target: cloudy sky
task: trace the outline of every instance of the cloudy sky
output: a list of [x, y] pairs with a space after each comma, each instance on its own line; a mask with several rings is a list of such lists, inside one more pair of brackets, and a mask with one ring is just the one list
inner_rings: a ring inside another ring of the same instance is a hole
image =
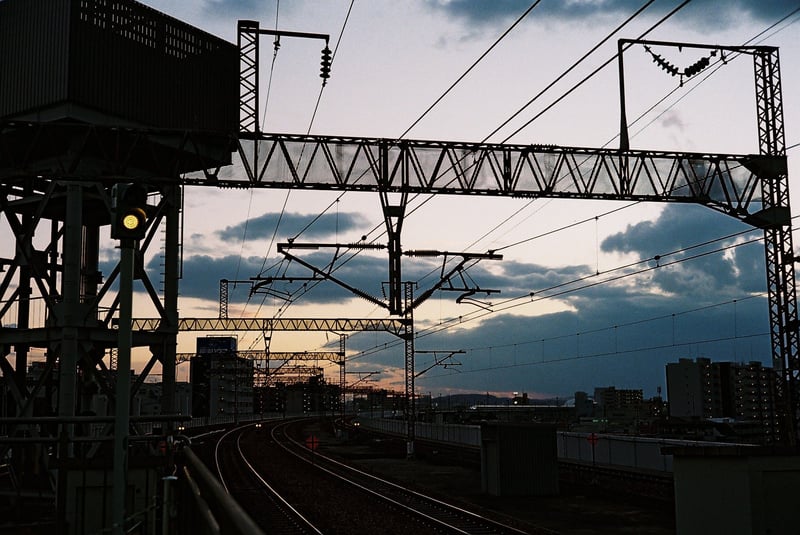
[[[787, 146], [800, 142], [800, 1], [694, 0], [659, 25], [659, 21], [681, 3], [676, 0], [542, 0], [514, 25], [532, 4], [527, 0], [291, 0], [145, 0], [146, 4], [235, 43], [237, 19], [257, 19], [264, 28], [329, 34], [335, 53], [330, 80], [320, 94], [320, 41], [283, 38], [276, 54], [270, 37], [261, 39], [262, 130], [268, 132], [443, 140], [533, 143], [591, 147], [617, 146], [619, 115], [616, 61], [589, 76], [616, 53], [616, 39], [647, 35], [647, 39], [736, 45], [748, 43], [780, 46]], [[456, 302], [459, 292], [437, 292], [415, 311], [418, 371], [454, 350], [453, 366], [432, 368], [416, 380], [422, 393], [523, 391], [532, 396], [570, 397], [576, 390], [592, 391], [597, 385], [644, 389], [646, 397], [665, 389], [664, 364], [682, 357], [770, 362], [763, 244], [748, 226], [702, 207], [586, 201], [497, 199], [436, 196], [414, 199], [403, 229], [402, 248], [482, 253], [496, 249], [504, 260], [483, 260], [468, 269], [469, 284], [498, 292]], [[373, 194], [270, 190], [221, 190], [200, 187], [186, 190], [181, 315], [213, 318], [217, 313], [219, 280], [309, 274], [294, 263], [288, 268], [275, 248], [278, 242], [355, 243], [363, 236], [378, 237], [383, 230], [379, 199]], [[633, 148], [751, 154], [758, 151], [752, 61], [747, 57], [732, 57], [723, 68], [697, 76], [683, 85], [658, 68], [640, 46], [626, 52], [627, 109]], [[303, 290], [301, 282], [273, 284], [272, 295], [250, 294], [247, 283], [231, 289], [230, 316], [289, 317], [386, 317], [386, 310], [327, 282]], [[381, 333], [358, 333], [348, 337], [348, 370], [380, 371], [380, 383], [402, 390], [403, 347], [396, 338]], [[336, 276], [379, 299], [388, 276], [385, 250], [336, 257]], [[277, 351], [330, 350], [339, 343], [335, 333], [274, 333], [270, 347]], [[403, 258], [404, 279], [418, 282], [419, 293], [437, 282], [442, 260]], [[692, 64], [708, 51], [662, 49], [658, 52], [680, 67]], [[298, 251], [298, 256], [321, 268], [331, 263], [334, 250]], [[788, 150], [793, 197], [797, 197], [800, 149]], [[562, 78], [565, 71], [645, 5], [645, 9]], [[263, 338], [240, 332], [239, 348], [264, 349]], [[507, 31], [506, 35], [426, 114], [427, 110]], [[195, 336], [181, 335], [180, 351], [192, 351]]]

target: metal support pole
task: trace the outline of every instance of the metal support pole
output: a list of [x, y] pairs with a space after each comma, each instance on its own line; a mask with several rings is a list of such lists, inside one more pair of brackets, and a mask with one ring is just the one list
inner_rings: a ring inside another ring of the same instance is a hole
[[176, 476], [167, 476], [162, 478], [163, 484], [162, 522], [162, 528], [161, 535], [170, 535], [172, 532], [172, 520], [175, 516], [174, 503], [174, 491], [173, 487], [178, 479]]
[[339, 383], [340, 389], [340, 414], [343, 422], [344, 422], [346, 397], [345, 391], [346, 385], [346, 368], [345, 347], [347, 336], [341, 333], [339, 347], [340, 355], [339, 359], [340, 369]]
[[407, 458], [414, 457], [415, 427], [416, 416], [415, 397], [414, 347], [413, 307], [410, 305], [413, 302], [414, 282], [406, 282], [404, 285], [405, 303], [405, 317], [407, 321], [403, 337], [405, 342], [405, 385], [407, 433]]
[[624, 65], [623, 60], [624, 44], [623, 40], [618, 40], [618, 58], [619, 80], [620, 102], [620, 151], [629, 151], [629, 139], [626, 112], [626, 110], [624, 76]]
[[228, 315], [229, 283], [228, 279], [220, 279], [219, 296], [219, 319], [227, 319]]
[[781, 373], [778, 382], [778, 429], [782, 428], [781, 440], [791, 446], [797, 444], [800, 426], [800, 344], [794, 264], [795, 260], [792, 242], [789, 196], [789, 186], [786, 156], [783, 109], [778, 49], [769, 47], [757, 49], [754, 56], [759, 142], [760, 154], [775, 157], [768, 169], [762, 170], [761, 183], [764, 208], [762, 212], [768, 216], [764, 224], [765, 250], [773, 359], [773, 367]]
[[[398, 198], [393, 199], [388, 191], [382, 191], [380, 197], [388, 239], [389, 273], [389, 301], [388, 310], [391, 315], [404, 315], [401, 305], [401, 291], [402, 281], [401, 258], [402, 254], [401, 235], [405, 212], [407, 205], [407, 192], [400, 193]], [[385, 142], [381, 142], [379, 154], [380, 170], [379, 183], [388, 186], [390, 173], [389, 162], [389, 148]], [[403, 183], [407, 184], [407, 169], [404, 156], [400, 156], [401, 170], [403, 174]], [[411, 306], [410, 302], [405, 306]]]
[[[178, 322], [178, 300], [180, 272], [180, 258], [181, 238], [180, 219], [182, 203], [182, 191], [180, 186], [171, 185], [166, 187], [163, 193], [167, 198], [167, 212], [165, 220], [164, 279], [164, 306], [167, 321], [161, 326], [161, 331], [165, 331], [161, 351], [162, 379], [162, 414], [174, 414], [178, 412], [176, 404], [176, 365]], [[165, 429], [170, 432], [174, 431], [175, 423], [169, 420], [165, 425]]]
[[112, 526], [114, 535], [122, 535], [124, 531], [125, 509], [127, 482], [127, 450], [130, 414], [130, 380], [132, 333], [132, 289], [134, 253], [134, 241], [127, 239], [120, 242], [121, 258], [120, 263], [118, 353], [118, 364], [116, 382], [116, 398], [113, 452]]
[[[82, 320], [80, 308], [80, 296], [82, 236], [83, 187], [76, 184], [72, 184], [67, 187], [67, 209], [65, 218], [63, 248], [62, 306], [59, 320], [63, 330], [63, 338], [60, 349], [59, 376], [59, 398], [58, 415], [64, 417], [75, 416], [77, 381], [76, 367], [79, 359], [79, 350], [78, 333]], [[73, 437], [72, 424], [63, 424], [62, 431], [69, 438]], [[62, 458], [70, 456], [71, 452], [62, 452]]]

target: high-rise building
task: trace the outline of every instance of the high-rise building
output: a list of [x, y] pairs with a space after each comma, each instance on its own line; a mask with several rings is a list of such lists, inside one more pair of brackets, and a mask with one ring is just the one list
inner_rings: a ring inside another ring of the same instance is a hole
[[253, 413], [253, 360], [238, 357], [235, 337], [206, 337], [197, 339], [197, 354], [190, 360], [190, 381], [192, 385], [192, 417], [227, 415], [234, 416]]
[[755, 361], [747, 363], [714, 362], [706, 358], [689, 359], [683, 358], [676, 363], [667, 363], [666, 370], [670, 417], [702, 419], [721, 418], [729, 419], [734, 422], [748, 422], [760, 424], [763, 442], [770, 443], [779, 440], [779, 428], [775, 409], [776, 381], [777, 377], [772, 368], [763, 366], [760, 362]]
[[643, 389], [618, 389], [612, 385], [608, 387], [595, 387], [594, 394], [594, 400], [597, 405], [597, 408], [601, 413], [616, 410], [637, 407], [643, 402]]

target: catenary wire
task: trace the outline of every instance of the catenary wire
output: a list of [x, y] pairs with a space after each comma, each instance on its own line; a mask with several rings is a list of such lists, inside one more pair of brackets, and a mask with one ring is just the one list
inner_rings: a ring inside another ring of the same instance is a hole
[[[536, 115], [525, 123], [511, 134], [505, 137], [500, 143], [504, 143], [508, 141], [522, 130], [531, 124], [559, 103], [606, 67], [618, 57], [620, 53], [616, 53], [610, 58], [578, 82], [552, 102]], [[642, 39], [667, 20], [673, 16], [691, 2], [691, 0], [685, 0], [660, 19], [653, 25], [641, 34], [637, 39]], [[429, 196], [418, 205], [408, 212], [410, 215], [430, 201], [433, 197]], [[600, 43], [607, 41], [612, 36], [619, 31], [620, 28], [632, 20], [632, 16], [621, 26], [617, 28]], [[497, 129], [484, 139], [484, 141], [497, 132]], [[526, 108], [530, 103], [529, 101], [522, 109]], [[526, 207], [534, 203], [531, 200]], [[518, 111], [512, 118], [520, 112]], [[500, 128], [507, 123], [506, 121]], [[643, 10], [640, 9], [637, 14]], [[583, 61], [582, 57], [579, 62]]]
[[[642, 35], [645, 35], [657, 27], [680, 10], [687, 4], [692, 0], [684, 0], [684, 2], [669, 13], [661, 19], [654, 25]], [[649, 6], [650, 2], [646, 2], [640, 9], [635, 12], [634, 16], [629, 17], [624, 23], [616, 28], [606, 37], [602, 40], [600, 44], [606, 41], [616, 33], [620, 30], [619, 29], [631, 21], [635, 16], [639, 14], [648, 6]], [[428, 198], [415, 207], [411, 209], [407, 215], [411, 215], [429, 201], [430, 197]], [[366, 236], [369, 236], [380, 229], [383, 226], [379, 224], [367, 233]], [[358, 254], [358, 250], [342, 262], [339, 266], [343, 265]], [[385, 230], [379, 234], [379, 235], [372, 239], [372, 244], [385, 234]], [[301, 231], [301, 233], [304, 231], [319, 218], [323, 214], [319, 214], [314, 220]], [[578, 64], [583, 61], [588, 54], [582, 58], [574, 65], [570, 69], [574, 68]], [[326, 209], [326, 212], [336, 202], [335, 200], [333, 204], [332, 202]], [[592, 50], [593, 51], [601, 45], [597, 44]], [[411, 200], [412, 201], [419, 196], [415, 195]], [[503, 36], [507, 35], [508, 32], [504, 32]], [[522, 19], [521, 18], [517, 20], [517, 22]], [[341, 198], [341, 194], [337, 199]], [[299, 234], [294, 239], [298, 238]], [[481, 58], [482, 58], [486, 55], [484, 54]], [[488, 139], [488, 135], [485, 139]], [[414, 124], [416, 124], [417, 120]]]
[[798, 145], [793, 145], [788, 148], [793, 148], [797, 146]]
[[[264, 260], [260, 274], [263, 274], [265, 265], [274, 244], [281, 221], [286, 209], [292, 189], [289, 189], [286, 194], [279, 218], [264, 256]], [[330, 62], [331, 67], [335, 59], [352, 11], [355, 0], [351, 0], [350, 4], [343, 23], [338, 37], [335, 43]], [[313, 112], [307, 128], [306, 135], [310, 133], [318, 111], [326, 84], [321, 84], [318, 94]], [[266, 301], [266, 294], [258, 308], [259, 312]], [[301, 151], [299, 158], [302, 159], [303, 155]]]
[[[403, 139], [440, 101], [479, 64], [515, 27], [539, 4], [541, 0], [535, 0], [525, 11], [522, 15], [518, 17], [512, 25], [499, 37], [495, 41], [491, 46], [482, 53], [480, 57], [469, 66], [466, 71], [461, 74], [442, 95], [419, 116], [398, 138]], [[298, 238], [320, 218], [338, 202], [342, 199], [347, 192], [343, 192], [319, 214], [294, 236], [294, 241]], [[367, 235], [371, 234], [376, 229], [372, 229]]]
[[[240, 252], [235, 271], [234, 280], [238, 280], [245, 246], [253, 199], [253, 190], [251, 189], [249, 193], [248, 205], [242, 233]], [[276, 37], [275, 45], [269, 72], [265, 101], [264, 111], [262, 116], [261, 127], [263, 131], [266, 120], [273, 77], [279, 47], [278, 42]], [[277, 31], [280, 9], [280, 0], [276, 0], [275, 25]]]
[[[652, 124], [660, 117], [698, 87], [717, 71], [722, 65], [722, 60], [718, 60], [716, 68], [694, 84], [687, 92], [665, 109], [653, 119], [633, 134], [633, 138]], [[487, 237], [493, 232], [533, 204], [538, 199], [533, 199], [512, 214], [470, 245], [470, 248]], [[800, 6], [765, 29], [746, 41], [742, 46], [746, 46], [782, 23], [800, 11]], [[629, 126], [633, 126], [645, 117], [659, 105], [680, 89], [683, 85], [678, 85], [670, 91], [653, 105], [637, 117]], [[795, 20], [758, 41], [759, 43], [787, 28], [798, 21]], [[537, 237], [533, 237], [516, 243], [492, 250], [498, 251], [514, 245], [524, 243]], [[636, 201], [614, 211], [620, 210], [640, 204], [640, 202]], [[618, 133], [601, 147], [605, 147], [619, 137]], [[593, 218], [587, 218], [584, 223], [609, 214], [605, 213]], [[727, 62], [741, 54], [737, 53], [730, 56]], [[575, 225], [567, 225], [562, 229], [567, 229]], [[507, 124], [510, 120], [502, 124]]]
[[[562, 296], [567, 294], [630, 277], [715, 254], [722, 253], [743, 246], [763, 241], [763, 237], [735, 243], [712, 250], [681, 258], [661, 264], [660, 260], [668, 256], [677, 254], [716, 242], [739, 237], [745, 234], [758, 231], [760, 229], [747, 229], [742, 231], [720, 238], [644, 259], [613, 268], [600, 273], [577, 278], [526, 294], [503, 301], [497, 306], [505, 305], [502, 309], [490, 311], [483, 310], [445, 320], [436, 325], [418, 332], [417, 338], [428, 336], [448, 329], [456, 325], [462, 325], [468, 322], [477, 320], [494, 313], [528, 305], [531, 303]], [[576, 287], [563, 289], [568, 286], [596, 278], [601, 275], [611, 273], [654, 261], [658, 263], [654, 266], [649, 266], [635, 271], [631, 271], [602, 280]], [[388, 344], [381, 350], [403, 343], [399, 342], [393, 344]], [[357, 354], [350, 359], [360, 358], [362, 354]], [[542, 294], [554, 290], [560, 290], [554, 293]], [[537, 295], [536, 299], [531, 299], [532, 294]]]

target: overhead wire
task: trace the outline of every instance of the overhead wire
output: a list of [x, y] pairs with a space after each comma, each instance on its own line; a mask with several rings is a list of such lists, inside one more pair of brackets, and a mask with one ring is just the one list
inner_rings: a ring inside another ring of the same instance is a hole
[[[518, 24], [522, 22], [532, 10], [538, 6], [541, 0], [536, 0], [522, 13], [506, 31], [502, 34], [455, 80], [427, 109], [398, 137], [402, 139], [434, 109], [474, 68], [503, 40]], [[648, 5], [654, 1], [655, 0], [649, 0]]]
[[[433, 102], [418, 118], [399, 135], [398, 139], [404, 139], [407, 134], [437, 105], [499, 44], [542, 0], [535, 0], [482, 54]], [[294, 238], [295, 240], [338, 202], [340, 201], [347, 192], [345, 191], [338, 195], [336, 199], [332, 202], [319, 214], [306, 225]], [[369, 232], [368, 235], [380, 228], [380, 224]]]
[[[542, 0], [536, 0], [523, 12], [501, 36], [496, 39], [492, 45], [459, 76], [441, 96], [430, 106], [401, 134], [400, 140], [417, 124], [459, 83], [488, 55], [490, 51], [496, 47]], [[324, 215], [329, 210], [339, 202], [347, 192], [345, 191], [338, 195], [334, 201], [333, 201], [298, 232], [291, 240], [295, 241]], [[342, 261], [337, 268], [345, 264], [354, 257], [358, 255], [360, 251], [356, 250], [353, 254]], [[311, 285], [307, 285], [302, 289], [304, 294], [319, 283], [314, 283]], [[379, 224], [365, 235], [368, 236], [380, 229], [382, 225]], [[370, 242], [373, 243], [379, 238], [385, 234], [385, 231]]]
[[[498, 132], [532, 104], [540, 98], [568, 74], [577, 67], [604, 44], [645, 10], [653, 3], [648, 1], [609, 33], [554, 80], [485, 137], [481, 143], [485, 142]], [[617, 53], [608, 60], [554, 101], [536, 116], [523, 125], [525, 127], [540, 117], [547, 111], [553, 107], [618, 57]], [[535, 203], [537, 199], [531, 199], [522, 207], [499, 223], [490, 231], [471, 243], [468, 247], [472, 247], [503, 225]], [[640, 39], [648, 34], [687, 5], [692, 0], [685, 0], [677, 6], [647, 30], [641, 34]], [[410, 211], [409, 215], [432, 199], [428, 197], [419, 205]], [[501, 143], [505, 143], [520, 130], [502, 140]], [[639, 203], [632, 203], [627, 206], [635, 205]]]
[[[794, 144], [796, 145], [792, 145], [789, 147], [787, 148], [794, 148], [799, 144]], [[516, 244], [512, 244], [505, 247], [510, 247]], [[594, 219], [596, 218], [592, 218], [590, 219]], [[524, 241], [528, 241], [530, 240], [526, 240]], [[526, 124], [530, 124], [530, 121], [529, 123]], [[615, 211], [617, 211], [616, 209]], [[572, 224], [571, 226], [573, 226]]]
[[[710, 72], [682, 95], [680, 99], [672, 104], [664, 110], [652, 120], [632, 135], [632, 137], [640, 133], [649, 126], [681, 100], [685, 97], [716, 72], [722, 66], [718, 64], [717, 68]], [[742, 46], [746, 46], [796, 14], [800, 11], [800, 6], [765, 29], [746, 41]], [[682, 87], [682, 84], [675, 87], [653, 105], [640, 115], [628, 125], [632, 126], [638, 122]], [[499, 227], [513, 218], [533, 204], [538, 199], [533, 199], [513, 214], [497, 225], [490, 231], [485, 234], [480, 238], [472, 243], [471, 247], [488, 236]], [[798, 21], [793, 21], [784, 27], [774, 32], [758, 42], [762, 42], [766, 39], [785, 29], [789, 26]], [[622, 208], [611, 211], [613, 212], [640, 204], [640, 200], [627, 204]], [[511, 119], [509, 119], [496, 129], [490, 136], [497, 132], [505, 125], [509, 123]], [[601, 147], [607, 146], [615, 139], [619, 137], [618, 133]], [[532, 100], [511, 117], [516, 117], [516, 116], [535, 99]], [[515, 243], [520, 244], [535, 239], [535, 237]], [[727, 60], [728, 61], [740, 55], [738, 53], [730, 56]], [[495, 248], [494, 252], [515, 245], [513, 244], [499, 249]], [[583, 221], [586, 222], [590, 221], [596, 218], [588, 218]], [[574, 225], [567, 225], [564, 229], [570, 228]], [[509, 140], [511, 136], [502, 141], [505, 142]], [[601, 217], [608, 214], [602, 214], [595, 217]], [[723, 64], [722, 59], [716, 63]], [[534, 119], [538, 118], [538, 114], [535, 118]], [[541, 92], [537, 97], [542, 94]], [[550, 108], [546, 108], [545, 111]]]
[[[618, 275], [600, 282], [596, 282], [575, 288], [571, 288], [543, 296], [539, 295], [536, 301], [562, 296], [570, 292], [578, 291], [658, 269], [693, 260], [717, 253], [723, 253], [739, 247], [763, 241], [763, 237], [756, 238], [686, 257], [662, 264], [659, 260], [667, 256], [684, 252], [711, 244], [715, 242], [737, 238], [746, 234], [759, 231], [757, 227], [676, 250], [665, 254], [647, 258], [608, 270], [604, 273], [625, 269], [656, 260], [656, 266], [651, 266], [639, 270]], [[418, 332], [415, 337], [420, 338], [446, 330], [456, 325], [460, 326], [471, 321], [479, 320], [492, 313], [509, 309], [528, 304], [527, 302], [508, 306], [500, 310], [495, 310], [488, 312], [482, 310], [465, 316], [460, 316], [446, 321], [442, 321], [436, 326]], [[503, 303], [509, 303], [523, 299], [527, 301], [536, 293], [541, 294], [545, 292], [594, 278], [602, 273], [578, 278], [524, 295], [504, 301]], [[361, 352], [350, 358], [354, 360], [382, 351], [401, 344], [403, 342], [397, 342]], [[764, 291], [754, 296], [748, 296], [737, 299], [740, 301], [764, 295]], [[789, 146], [786, 150], [798, 147], [800, 143], [796, 143]], [[793, 216], [793, 221], [800, 216]], [[797, 226], [791, 231], [797, 231]], [[517, 341], [514, 345], [521, 344]]]
[[[537, 1], [530, 6], [521, 16], [517, 18], [510, 28], [505, 31], [467, 70], [464, 74], [459, 77], [423, 114], [406, 129], [401, 138], [407, 134], [423, 117], [451, 91], [453, 87], [465, 77], [502, 39], [506, 37], [509, 33], [520, 21], [524, 19], [539, 2]], [[604, 43], [652, 4], [653, 0], [649, 0], [597, 44], [586, 54], [578, 60], [569, 68], [554, 82], [538, 95], [532, 99], [513, 116], [517, 115], [567, 74], [581, 63]], [[692, 0], [684, 0], [684, 2], [665, 16], [649, 30], [645, 34], [661, 24], [676, 13]], [[411, 215], [429, 201], [430, 197], [409, 211], [407, 215]], [[382, 225], [378, 224], [365, 235], [369, 236], [381, 229]], [[359, 254], [358, 250], [349, 257], [341, 262], [340, 266]], [[322, 214], [320, 214], [303, 229], [301, 233], [311, 226]], [[386, 233], [385, 229], [378, 236], [372, 239], [372, 244]], [[330, 209], [343, 195], [342, 193], [326, 210]], [[484, 142], [495, 133], [497, 129], [484, 138]], [[411, 200], [411, 202], [419, 196], [415, 195]], [[299, 238], [299, 233], [294, 239]]]
[[[747, 229], [740, 232], [731, 234], [725, 237], [690, 246], [652, 257], [645, 258], [606, 270], [599, 275], [609, 274], [656, 261], [656, 266], [649, 265], [634, 271], [626, 271], [602, 281], [597, 281], [571, 288], [569, 286], [596, 278], [597, 274], [579, 277], [525, 294], [505, 300], [498, 305], [493, 305], [493, 311], [480, 310], [472, 313], [448, 319], [436, 325], [415, 333], [417, 338], [421, 338], [447, 330], [454, 326], [461, 326], [472, 321], [476, 321], [496, 312], [500, 312], [527, 305], [531, 303], [559, 297], [586, 289], [632, 277], [656, 270], [691, 261], [714, 254], [724, 253], [740, 247], [763, 241], [763, 237], [756, 238], [734, 243], [711, 250], [702, 252], [689, 256], [681, 257], [668, 262], [660, 262], [663, 258], [685, 252], [717, 242], [738, 237], [759, 229]], [[399, 341], [393, 344], [389, 344], [381, 350], [400, 345], [403, 341]], [[360, 353], [352, 358], [361, 358]], [[739, 298], [740, 302], [746, 298]], [[497, 308], [502, 304], [504, 308]]]
[[[518, 134], [571, 94], [616, 59], [617, 59], [620, 53], [616, 53], [598, 67], [575, 84], [568, 90], [538, 113], [503, 139], [502, 143], [505, 143]], [[637, 37], [638, 40], [642, 39], [692, 1], [690, 0], [685, 0], [663, 17], [657, 22]], [[632, 46], [629, 44], [622, 47], [623, 51]]]
[[[270, 240], [266, 250], [259, 275], [261, 275], [265, 272], [266, 264], [278, 233], [282, 221], [286, 211], [291, 194], [291, 190], [288, 190], [284, 198], [281, 210]], [[330, 65], [333, 64], [341, 42], [354, 5], [355, 0], [351, 0], [344, 20], [338, 36], [335, 42], [333, 51], [331, 55]], [[321, 101], [324, 90], [327, 84], [323, 83], [320, 87], [306, 133], [309, 134], [313, 126]], [[257, 307], [256, 315], [258, 314], [266, 302], [268, 296], [266, 293]], [[273, 56], [273, 67], [279, 46], [276, 36], [275, 49], [275, 53]], [[243, 314], [253, 295], [248, 295], [242, 313]], [[270, 70], [269, 85], [271, 87], [273, 69]], [[252, 347], [259, 342], [260, 337], [257, 337], [252, 343]], [[283, 258], [276, 265], [278, 269], [283, 265]], [[285, 310], [285, 308], [280, 308], [278, 313], [273, 317], [277, 317], [281, 310]], [[277, 12], [276, 14], [276, 31], [278, 23]], [[266, 120], [266, 106], [265, 104], [264, 121]], [[267, 104], [269, 96], [269, 88], [267, 94]], [[264, 125], [262, 121], [262, 130]]]
[[[249, 193], [248, 205], [242, 235], [240, 252], [235, 271], [234, 281], [239, 280], [239, 274], [242, 258], [244, 254], [244, 250], [252, 206], [253, 196], [252, 188]], [[264, 110], [262, 116], [261, 125], [262, 131], [265, 124], [271, 91], [272, 82], [279, 46], [277, 36], [274, 45], [274, 51], [270, 67], [266, 93]], [[276, 0], [275, 25], [277, 31], [280, 9], [280, 0]]]
[[[644, 352], [705, 344], [756, 338], [770, 335], [769, 330], [764, 332], [754, 333], [744, 335], [740, 334], [680, 342], [676, 342], [625, 349], [616, 349], [612, 351], [605, 351], [566, 357], [545, 359], [538, 361], [519, 362], [512, 364], [489, 366], [464, 370], [459, 370], [459, 373], [483, 373], [496, 370], [567, 362], [597, 358], [610, 357], [616, 357], [627, 354], [636, 354]], [[427, 379], [432, 379], [451, 376], [451, 373], [442, 373], [429, 375]]]
[[[766, 291], [754, 294], [683, 310], [674, 313], [658, 315], [617, 324], [609, 325], [572, 333], [544, 337], [489, 346], [480, 346], [460, 349], [465, 352], [470, 352], [491, 349], [500, 349], [568, 339], [581, 335], [596, 334], [607, 332], [654, 322], [661, 320], [674, 318], [742, 302], [753, 299], [760, 299], [766, 297]], [[365, 350], [351, 358], [355, 360], [374, 354], [385, 349], [389, 346], [401, 345], [402, 341], [391, 344], [386, 344]], [[426, 331], [422, 336], [437, 333]]]

